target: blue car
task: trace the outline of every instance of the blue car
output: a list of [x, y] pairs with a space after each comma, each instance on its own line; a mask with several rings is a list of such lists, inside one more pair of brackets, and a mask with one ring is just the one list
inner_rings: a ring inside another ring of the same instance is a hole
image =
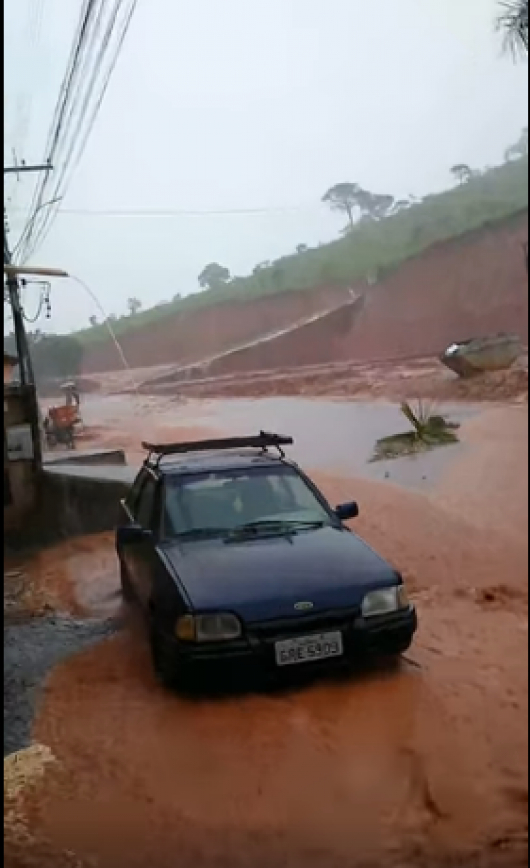
[[417, 617], [400, 575], [343, 523], [359, 515], [354, 501], [332, 509], [316, 486], [283, 451], [293, 439], [263, 432], [256, 436], [165, 445], [143, 444], [149, 453], [126, 499], [122, 501], [116, 543], [124, 599], [139, 602], [147, 616], [154, 667], [164, 683], [173, 687], [183, 683], [198, 668], [244, 664], [259, 665], [278, 672], [292, 666], [313, 667], [320, 663], [354, 661], [367, 652], [396, 656], [408, 650], [417, 627]]

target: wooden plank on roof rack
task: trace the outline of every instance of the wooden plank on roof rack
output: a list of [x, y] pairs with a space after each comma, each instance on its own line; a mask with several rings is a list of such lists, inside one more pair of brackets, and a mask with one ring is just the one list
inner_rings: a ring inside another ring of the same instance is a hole
[[248, 436], [223, 438], [167, 444], [155, 444], [147, 442], [142, 442], [142, 448], [154, 455], [162, 457], [172, 455], [196, 452], [225, 450], [243, 448], [254, 448], [265, 449], [271, 447], [280, 447], [294, 444], [293, 438], [266, 432], [260, 432], [260, 434]]

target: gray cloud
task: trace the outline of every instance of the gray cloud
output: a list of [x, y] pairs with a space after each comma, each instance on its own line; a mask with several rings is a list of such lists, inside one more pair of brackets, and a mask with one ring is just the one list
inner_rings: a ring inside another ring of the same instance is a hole
[[[93, 134], [64, 206], [83, 209], [215, 209], [298, 206], [290, 211], [248, 216], [108, 217], [60, 215], [37, 261], [64, 266], [88, 282], [109, 312], [123, 313], [127, 296], [138, 295], [145, 305], [197, 290], [196, 276], [207, 261], [218, 259], [238, 275], [249, 272], [255, 263], [293, 250], [298, 243], [315, 244], [335, 237], [342, 224], [319, 203], [322, 193], [335, 181], [352, 180], [379, 191], [402, 195], [439, 190], [450, 184], [449, 167], [458, 161], [480, 166], [501, 161], [504, 148], [527, 122], [527, 68], [502, 55], [500, 36], [493, 31], [496, 0], [383, 0], [376, 4], [350, 0], [142, 0]], [[28, 161], [40, 157], [80, 5], [63, 0], [48, 0], [40, 32], [27, 24], [32, 0], [6, 0], [6, 161], [11, 144], [17, 141], [17, 96], [32, 92], [31, 117], [23, 152]], [[78, 286], [65, 283], [54, 286], [52, 328], [62, 331], [86, 324], [95, 307]], [[26, 180], [17, 187], [14, 205], [23, 206], [32, 191]], [[12, 239], [20, 229], [22, 213], [11, 208]], [[27, 37], [33, 41], [33, 54], [20, 50]]]

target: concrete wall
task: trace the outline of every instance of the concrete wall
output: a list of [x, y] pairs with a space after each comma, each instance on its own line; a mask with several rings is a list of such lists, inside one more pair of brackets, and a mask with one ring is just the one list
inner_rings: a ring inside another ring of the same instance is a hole
[[60, 465], [78, 465], [94, 467], [107, 466], [122, 466], [126, 465], [126, 459], [125, 452], [121, 449], [105, 449], [103, 450], [83, 450], [48, 452], [44, 456], [44, 466], [49, 467]]
[[[96, 533], [114, 529], [117, 521], [120, 501], [127, 493], [137, 473], [137, 468], [126, 465], [124, 455], [120, 450], [113, 451], [109, 450], [107, 455], [85, 456], [87, 463], [83, 465], [68, 462], [45, 464], [41, 472], [38, 486], [32, 485], [25, 468], [26, 475], [17, 480], [17, 488], [25, 499], [21, 510], [21, 500], [17, 505], [15, 520], [8, 522], [4, 519], [5, 546], [15, 549], [23, 549], [42, 546], [68, 537]], [[91, 457], [109, 461], [96, 465], [90, 465]], [[15, 473], [23, 472], [23, 467], [15, 467]]]
[[[4, 533], [9, 533], [23, 527], [26, 521], [35, 509], [38, 501], [42, 470], [35, 389], [31, 386], [10, 385], [4, 387], [4, 482], [9, 488], [10, 498], [4, 500]], [[22, 458], [14, 461], [8, 454], [6, 441], [8, 430], [21, 425], [29, 425], [31, 430], [32, 446], [32, 457]]]
[[116, 526], [120, 501], [127, 493], [137, 473], [135, 467], [114, 465], [95, 467], [69, 466], [58, 466], [46, 467], [43, 474], [44, 480], [38, 521], [35, 526], [39, 541], [50, 541], [60, 538], [101, 532], [112, 529]]

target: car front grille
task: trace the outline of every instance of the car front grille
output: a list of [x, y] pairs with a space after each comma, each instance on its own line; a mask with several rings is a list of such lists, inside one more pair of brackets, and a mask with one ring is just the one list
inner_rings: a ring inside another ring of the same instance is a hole
[[354, 621], [360, 614], [359, 606], [346, 610], [322, 612], [314, 614], [249, 624], [247, 630], [249, 635], [261, 641], [275, 641], [285, 638], [337, 630], [345, 631], [351, 628]]

